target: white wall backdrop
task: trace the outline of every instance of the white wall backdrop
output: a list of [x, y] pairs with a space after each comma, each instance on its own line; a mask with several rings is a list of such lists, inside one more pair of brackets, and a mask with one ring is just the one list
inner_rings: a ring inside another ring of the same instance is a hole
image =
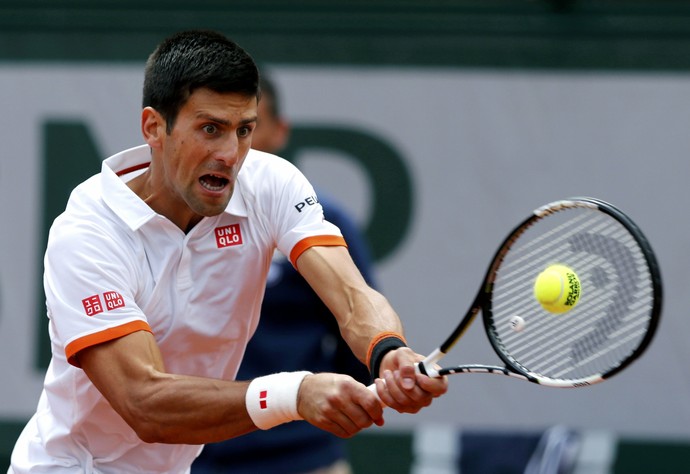
[[[414, 201], [413, 228], [401, 248], [378, 267], [379, 282], [406, 324], [408, 340], [418, 352], [428, 352], [453, 328], [471, 300], [497, 243], [528, 212], [545, 202], [574, 195], [590, 195], [612, 202], [630, 215], [646, 233], [660, 261], [666, 296], [661, 329], [645, 357], [605, 384], [578, 390], [549, 389], [501, 377], [474, 375], [453, 377], [450, 393], [420, 415], [389, 415], [387, 428], [409, 427], [420, 421], [455, 422], [462, 427], [525, 429], [561, 424], [591, 429], [606, 428], [630, 436], [690, 439], [690, 329], [689, 304], [690, 192], [686, 183], [690, 175], [690, 75], [521, 72], [459, 70], [287, 67], [275, 65], [270, 69], [284, 96], [284, 110], [294, 123], [340, 124], [355, 127], [384, 138], [402, 152], [413, 175]], [[140, 143], [139, 108], [143, 64], [111, 66], [0, 65], [0, 223], [0, 380], [0, 419], [28, 416], [34, 409], [43, 375], [32, 370], [35, 289], [40, 277], [37, 273], [41, 163], [40, 123], [47, 118], [78, 119], [87, 122], [100, 148], [106, 155]], [[314, 182], [339, 197], [362, 222], [368, 219], [371, 184], [352, 162], [340, 156], [304, 157], [303, 170]], [[456, 362], [494, 362], [479, 326], [474, 327], [455, 350]]]

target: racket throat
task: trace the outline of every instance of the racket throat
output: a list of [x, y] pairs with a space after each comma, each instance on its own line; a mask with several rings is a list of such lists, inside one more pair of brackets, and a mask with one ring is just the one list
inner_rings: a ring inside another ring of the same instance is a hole
[[421, 374], [429, 376], [427, 375], [429, 375], [426, 369], [424, 362], [419, 362], [416, 366], [417, 371]]
[[434, 366], [439, 360], [445, 356], [444, 352], [437, 348], [426, 357], [423, 361], [418, 363], [416, 366], [418, 373], [432, 377], [440, 377], [438, 370]]

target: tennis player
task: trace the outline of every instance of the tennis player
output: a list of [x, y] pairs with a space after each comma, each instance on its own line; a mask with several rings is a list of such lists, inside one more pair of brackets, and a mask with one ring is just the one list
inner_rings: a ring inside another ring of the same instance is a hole
[[265, 375], [249, 381], [234, 381], [247, 342], [256, 328], [268, 270], [275, 248], [285, 254], [334, 314], [342, 334], [357, 357], [372, 369], [379, 399], [398, 412], [415, 413], [447, 390], [447, 381], [415, 374], [414, 363], [424, 357], [406, 347], [400, 320], [385, 298], [367, 285], [351, 259], [339, 229], [325, 220], [312, 186], [294, 166], [276, 156], [250, 149], [260, 95], [257, 68], [250, 56], [232, 41], [215, 32], [191, 31], [176, 34], [159, 44], [146, 63], [141, 124], [145, 145], [123, 151], [105, 160], [101, 172], [74, 188], [64, 213], [52, 225], [45, 257], [44, 283], [53, 355], [36, 412], [20, 435], [12, 455], [9, 473], [186, 473], [204, 443], [222, 440], [299, 419], [346, 438], [373, 424], [383, 425], [383, 410], [375, 394], [349, 376], [332, 373], [286, 372]]

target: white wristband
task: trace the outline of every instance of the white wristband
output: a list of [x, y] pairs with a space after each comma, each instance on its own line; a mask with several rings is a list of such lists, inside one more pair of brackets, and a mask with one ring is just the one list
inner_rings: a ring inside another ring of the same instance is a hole
[[299, 372], [283, 372], [257, 378], [252, 381], [247, 389], [245, 402], [247, 411], [254, 424], [263, 431], [283, 423], [303, 418], [297, 413], [297, 399], [299, 388], [304, 378], [312, 373], [307, 371]]

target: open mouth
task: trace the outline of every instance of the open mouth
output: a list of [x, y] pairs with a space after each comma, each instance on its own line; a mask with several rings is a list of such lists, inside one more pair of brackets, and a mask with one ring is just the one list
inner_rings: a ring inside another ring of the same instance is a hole
[[199, 180], [201, 186], [210, 191], [214, 191], [215, 192], [220, 191], [225, 188], [229, 184], [229, 180], [223, 177], [217, 176], [212, 174], [208, 174], [203, 176]]

